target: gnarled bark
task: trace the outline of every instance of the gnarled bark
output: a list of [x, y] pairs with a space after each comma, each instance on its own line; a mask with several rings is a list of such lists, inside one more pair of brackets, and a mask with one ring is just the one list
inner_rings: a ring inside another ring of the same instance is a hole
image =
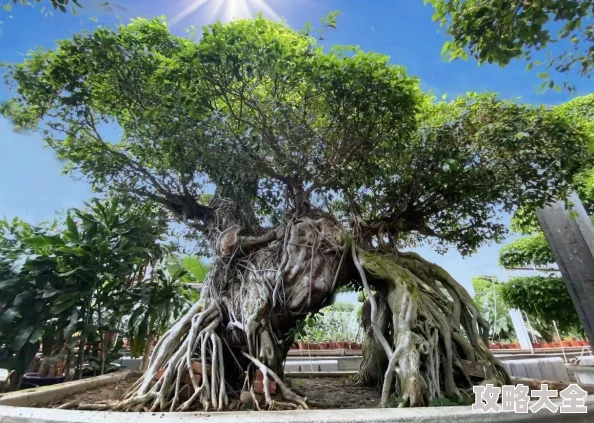
[[[509, 383], [509, 377], [499, 362], [490, 352], [487, 345], [488, 326], [479, 314], [475, 303], [469, 295], [445, 270], [413, 253], [404, 253], [394, 257], [369, 253], [358, 250], [354, 254], [354, 259], [359, 266], [362, 279], [369, 278], [369, 285], [387, 291], [386, 299], [391, 317], [391, 333], [385, 353], [388, 358], [387, 363], [382, 362], [383, 380], [381, 406], [387, 406], [392, 395], [397, 398], [400, 406], [427, 406], [432, 400], [445, 397], [452, 400], [470, 399], [473, 384], [484, 383], [484, 378], [475, 378], [466, 372], [460, 360], [467, 360], [482, 363], [486, 372], [486, 379], [494, 383]], [[359, 379], [360, 383], [382, 379], [377, 368], [369, 368], [376, 363], [363, 362]], [[380, 334], [376, 332], [367, 336], [388, 337], [388, 332]], [[377, 348], [370, 340], [365, 344]]]

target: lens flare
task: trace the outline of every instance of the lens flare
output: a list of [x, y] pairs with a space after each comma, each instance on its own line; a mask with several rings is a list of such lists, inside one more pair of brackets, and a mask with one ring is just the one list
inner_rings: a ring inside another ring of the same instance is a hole
[[185, 6], [168, 22], [173, 26], [193, 14], [200, 10], [205, 12], [206, 21], [210, 23], [216, 20], [227, 22], [236, 19], [248, 18], [261, 11], [266, 17], [277, 20], [282, 19], [265, 0], [193, 0], [185, 4]]

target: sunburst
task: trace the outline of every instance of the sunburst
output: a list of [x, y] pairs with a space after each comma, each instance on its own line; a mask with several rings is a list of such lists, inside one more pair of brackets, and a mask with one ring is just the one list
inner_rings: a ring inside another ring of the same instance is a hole
[[174, 25], [200, 10], [206, 13], [200, 20], [209, 23], [219, 20], [224, 22], [228, 22], [234, 19], [248, 18], [261, 11], [266, 17], [277, 20], [282, 19], [265, 0], [187, 0], [185, 6], [169, 21], [170, 25]]

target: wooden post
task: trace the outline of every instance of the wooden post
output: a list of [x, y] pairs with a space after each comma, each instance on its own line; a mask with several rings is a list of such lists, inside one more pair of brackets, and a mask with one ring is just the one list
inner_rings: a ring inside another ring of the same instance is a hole
[[578, 196], [573, 192], [569, 198], [571, 209], [566, 209], [565, 202], [559, 201], [543, 209], [537, 209], [536, 215], [546, 238], [550, 246], [571, 298], [591, 345], [594, 345], [594, 228]]

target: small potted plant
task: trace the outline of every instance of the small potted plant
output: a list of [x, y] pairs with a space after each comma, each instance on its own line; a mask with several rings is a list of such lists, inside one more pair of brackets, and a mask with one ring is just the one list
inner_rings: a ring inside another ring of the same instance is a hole
[[337, 349], [346, 349], [347, 345], [347, 342], [343, 340], [339, 341], [337, 341], [336, 344]]
[[310, 349], [310, 345], [308, 335], [304, 333], [302, 334], [300, 334], [298, 341], [298, 346], [300, 350], [308, 350]]

